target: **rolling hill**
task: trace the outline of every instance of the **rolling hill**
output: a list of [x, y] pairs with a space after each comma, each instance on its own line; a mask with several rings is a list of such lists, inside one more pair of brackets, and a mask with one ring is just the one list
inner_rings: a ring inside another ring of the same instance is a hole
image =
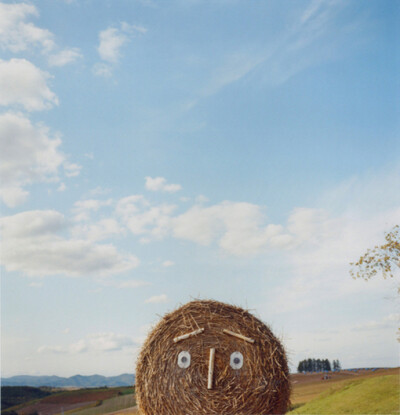
[[129, 386], [133, 385], [135, 382], [135, 376], [132, 374], [123, 374], [118, 376], [108, 377], [97, 375], [87, 376], [77, 375], [67, 378], [55, 376], [29, 376], [25, 375], [21, 376], [15, 376], [7, 378], [1, 378], [1, 386], [27, 386], [38, 387], [45, 386], [61, 388], [71, 387], [78, 388], [108, 387]]

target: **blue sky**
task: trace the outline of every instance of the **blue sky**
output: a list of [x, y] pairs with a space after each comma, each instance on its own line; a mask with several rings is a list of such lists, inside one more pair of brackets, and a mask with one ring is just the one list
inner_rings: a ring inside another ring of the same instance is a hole
[[344, 367], [399, 365], [396, 332], [399, 318], [395, 282], [377, 278], [368, 282], [351, 280], [348, 263], [357, 259], [366, 249], [382, 241], [384, 233], [400, 222], [399, 57], [398, 35], [399, 3], [387, 0], [355, 1], [326, 0], [296, 1], [249, 1], [151, 0], [38, 0], [37, 2], [0, 2], [0, 137], [2, 144], [1, 192], [2, 266], [2, 377], [23, 374], [59, 375], [92, 374], [114, 375], [133, 371], [135, 358], [148, 331], [161, 315], [194, 298], [211, 298], [249, 308], [281, 337], [293, 368], [306, 357], [339, 359]]

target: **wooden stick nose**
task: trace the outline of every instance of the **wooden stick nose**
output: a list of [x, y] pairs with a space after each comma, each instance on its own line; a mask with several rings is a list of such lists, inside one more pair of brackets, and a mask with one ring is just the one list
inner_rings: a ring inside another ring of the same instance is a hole
[[215, 352], [215, 348], [211, 348], [210, 350], [209, 359], [208, 378], [208, 384], [207, 389], [212, 389], [213, 385], [213, 374], [214, 368]]

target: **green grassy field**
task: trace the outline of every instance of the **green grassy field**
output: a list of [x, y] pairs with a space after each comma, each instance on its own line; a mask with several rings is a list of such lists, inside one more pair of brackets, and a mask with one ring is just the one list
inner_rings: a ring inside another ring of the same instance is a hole
[[135, 401], [134, 394], [125, 394], [127, 395], [120, 396], [113, 398], [105, 400], [99, 405], [89, 408], [77, 411], [71, 412], [75, 415], [99, 415], [111, 413], [119, 411], [128, 408], [135, 406]]
[[323, 393], [316, 398], [290, 412], [290, 414], [376, 414], [400, 414], [399, 379], [399, 374], [395, 375], [389, 375], [363, 379], [352, 381], [348, 381], [341, 385], [337, 385], [329, 390]]

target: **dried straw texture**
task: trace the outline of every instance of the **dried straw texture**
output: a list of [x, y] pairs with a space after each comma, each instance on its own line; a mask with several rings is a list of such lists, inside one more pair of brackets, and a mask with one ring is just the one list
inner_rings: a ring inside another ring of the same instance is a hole
[[[139, 355], [136, 371], [136, 391], [140, 414], [145, 415], [195, 415], [200, 414], [241, 415], [284, 414], [288, 409], [290, 397], [290, 387], [286, 355], [281, 344], [266, 325], [246, 311], [238, 307], [214, 301], [193, 301], [166, 315], [162, 319], [149, 335]], [[212, 389], [207, 389], [210, 348], [215, 348], [215, 357]], [[178, 367], [178, 355], [182, 350], [190, 353], [191, 360], [189, 368]], [[240, 352], [243, 356], [243, 366], [236, 370], [231, 367], [230, 361], [232, 352]], [[255, 340], [253, 344], [224, 333], [224, 328]], [[204, 327], [203, 332], [175, 343], [173, 339]]]

